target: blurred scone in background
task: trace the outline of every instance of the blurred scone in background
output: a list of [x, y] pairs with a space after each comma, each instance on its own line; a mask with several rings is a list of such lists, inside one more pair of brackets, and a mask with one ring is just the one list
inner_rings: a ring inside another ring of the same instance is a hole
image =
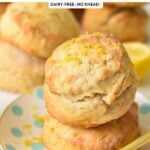
[[29, 92], [31, 89], [32, 88], [38, 85], [43, 83], [44, 77], [44, 67], [45, 61], [44, 59], [33, 56], [29, 56], [31, 55], [27, 53], [22, 50], [3, 40], [0, 40], [0, 84], [0, 88], [3, 90], [17, 92]]
[[147, 40], [147, 30], [148, 16], [146, 12], [143, 8], [139, 7], [119, 7], [112, 5], [107, 5], [103, 7], [105, 8], [99, 9], [89, 9], [85, 10], [85, 11], [82, 22], [82, 26], [83, 30], [89, 32], [89, 33], [100, 32], [109, 33], [114, 35], [114, 36], [122, 41], [143, 41]]
[[1, 17], [0, 24], [0, 34], [1, 38], [0, 47], [4, 57], [1, 54], [0, 73], [0, 79], [3, 79], [3, 82], [0, 83], [0, 90], [7, 90], [13, 92], [19, 92], [23, 93], [32, 90], [36, 86], [43, 84], [44, 78], [44, 63], [58, 45], [70, 39], [79, 35], [80, 29], [78, 24], [75, 18], [72, 13], [68, 10], [61, 10], [49, 9], [47, 3], [11, 3]]

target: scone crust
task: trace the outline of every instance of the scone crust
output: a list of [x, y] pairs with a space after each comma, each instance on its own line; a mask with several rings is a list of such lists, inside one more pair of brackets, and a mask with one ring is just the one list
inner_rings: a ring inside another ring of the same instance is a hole
[[67, 42], [57, 48], [51, 57], [47, 60], [45, 70], [46, 75], [45, 84], [45, 94], [46, 106], [48, 111], [52, 116], [65, 123], [72, 126], [89, 127], [98, 126], [99, 124], [103, 124], [111, 120], [116, 119], [126, 113], [133, 102], [135, 94], [137, 83], [137, 79], [133, 69], [133, 66], [124, 48], [120, 42], [112, 36], [108, 34], [97, 33], [90, 35], [83, 35], [80, 37]]
[[110, 33], [114, 35], [114, 36], [122, 41], [145, 41], [147, 38], [147, 34], [148, 16], [146, 12], [141, 8], [131, 8], [133, 9], [127, 8], [121, 8], [110, 6], [106, 6], [102, 9], [87, 9], [84, 14], [83, 18], [82, 25], [84, 31], [88, 31], [90, 33], [97, 32], [101, 32]]
[[43, 59], [32, 56], [16, 47], [5, 41], [1, 40], [0, 41], [0, 82], [0, 89], [3, 90], [11, 92], [15, 92], [24, 93], [30, 92], [33, 88], [42, 84], [43, 84], [44, 80], [44, 68], [45, 60]]
[[79, 26], [75, 18], [72, 13], [68, 10], [59, 9], [61, 10], [53, 9], [49, 9], [47, 3], [13, 3], [8, 6], [7, 11], [3, 14], [0, 25], [1, 36], [11, 43], [12, 43], [34, 55], [45, 58], [49, 57], [50, 55], [57, 46], [65, 41], [70, 39], [79, 35]]
[[117, 150], [130, 142], [139, 136], [139, 129], [137, 113], [137, 106], [134, 104], [126, 114], [117, 120], [114, 120], [106, 124], [98, 126], [98, 127], [87, 129], [79, 128], [75, 128], [62, 124], [48, 115], [46, 118], [42, 136], [44, 142], [48, 150], [100, 150]]

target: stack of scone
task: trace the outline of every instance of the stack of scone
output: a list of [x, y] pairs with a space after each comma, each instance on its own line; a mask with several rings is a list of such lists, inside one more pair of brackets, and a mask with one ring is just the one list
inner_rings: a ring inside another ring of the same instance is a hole
[[13, 92], [19, 92], [24, 93], [30, 91], [34, 87], [43, 84], [44, 80], [44, 65], [46, 60], [51, 54], [56, 47], [60, 44], [70, 39], [79, 35], [80, 30], [77, 22], [72, 13], [68, 10], [61, 10], [49, 9], [47, 3], [11, 3], [7, 8], [7, 9], [1, 18], [0, 25], [0, 35], [1, 33], [0, 46], [0, 89]]
[[147, 30], [148, 20], [148, 16], [145, 10], [141, 7], [144, 3], [109, 3], [105, 5], [103, 9], [87, 9], [84, 14], [82, 25], [84, 31], [88, 31], [90, 33], [97, 32], [101, 32], [113, 34], [114, 36], [122, 41], [145, 41], [147, 38]]
[[48, 150], [117, 150], [138, 137], [139, 133], [139, 129], [137, 111], [137, 107], [134, 100], [137, 84], [137, 79], [133, 70], [133, 66], [128, 56], [126, 51], [119, 40], [115, 39], [112, 35], [100, 33], [94, 33], [96, 34], [83, 35], [77, 38], [64, 43], [57, 48], [49, 59], [47, 60], [45, 68], [45, 95], [46, 107], [48, 112], [42, 134], [43, 140]]

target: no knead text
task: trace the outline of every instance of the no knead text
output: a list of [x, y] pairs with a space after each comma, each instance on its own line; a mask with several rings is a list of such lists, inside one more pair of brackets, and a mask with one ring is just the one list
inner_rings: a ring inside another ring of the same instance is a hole
[[86, 1], [86, 2], [84, 1], [83, 3], [83, 0], [77, 1], [73, 1], [69, 2], [71, 1], [68, 2], [68, 0], [64, 0], [63, 2], [61, 1], [55, 0], [57, 1], [51, 0], [49, 2], [49, 7], [52, 8], [101, 8], [103, 7], [103, 3], [100, 1], [95, 2], [93, 1], [94, 2], [88, 1], [90, 2]]

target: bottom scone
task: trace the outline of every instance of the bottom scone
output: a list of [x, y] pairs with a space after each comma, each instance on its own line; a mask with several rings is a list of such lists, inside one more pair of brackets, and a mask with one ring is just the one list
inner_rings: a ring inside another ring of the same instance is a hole
[[129, 111], [122, 117], [116, 120], [114, 120], [106, 124], [101, 125], [97, 127], [87, 129], [75, 128], [59, 123], [58, 121], [49, 116], [46, 117], [45, 125], [44, 125], [42, 137], [45, 144], [48, 150], [117, 150], [130, 142], [139, 136], [139, 129], [137, 112], [137, 108], [136, 104], [133, 104]]
[[44, 68], [45, 60], [33, 56], [14, 46], [9, 43], [2, 40], [0, 40], [0, 89], [12, 92], [26, 93], [26, 92], [30, 91], [36, 86], [43, 84], [44, 80]]

